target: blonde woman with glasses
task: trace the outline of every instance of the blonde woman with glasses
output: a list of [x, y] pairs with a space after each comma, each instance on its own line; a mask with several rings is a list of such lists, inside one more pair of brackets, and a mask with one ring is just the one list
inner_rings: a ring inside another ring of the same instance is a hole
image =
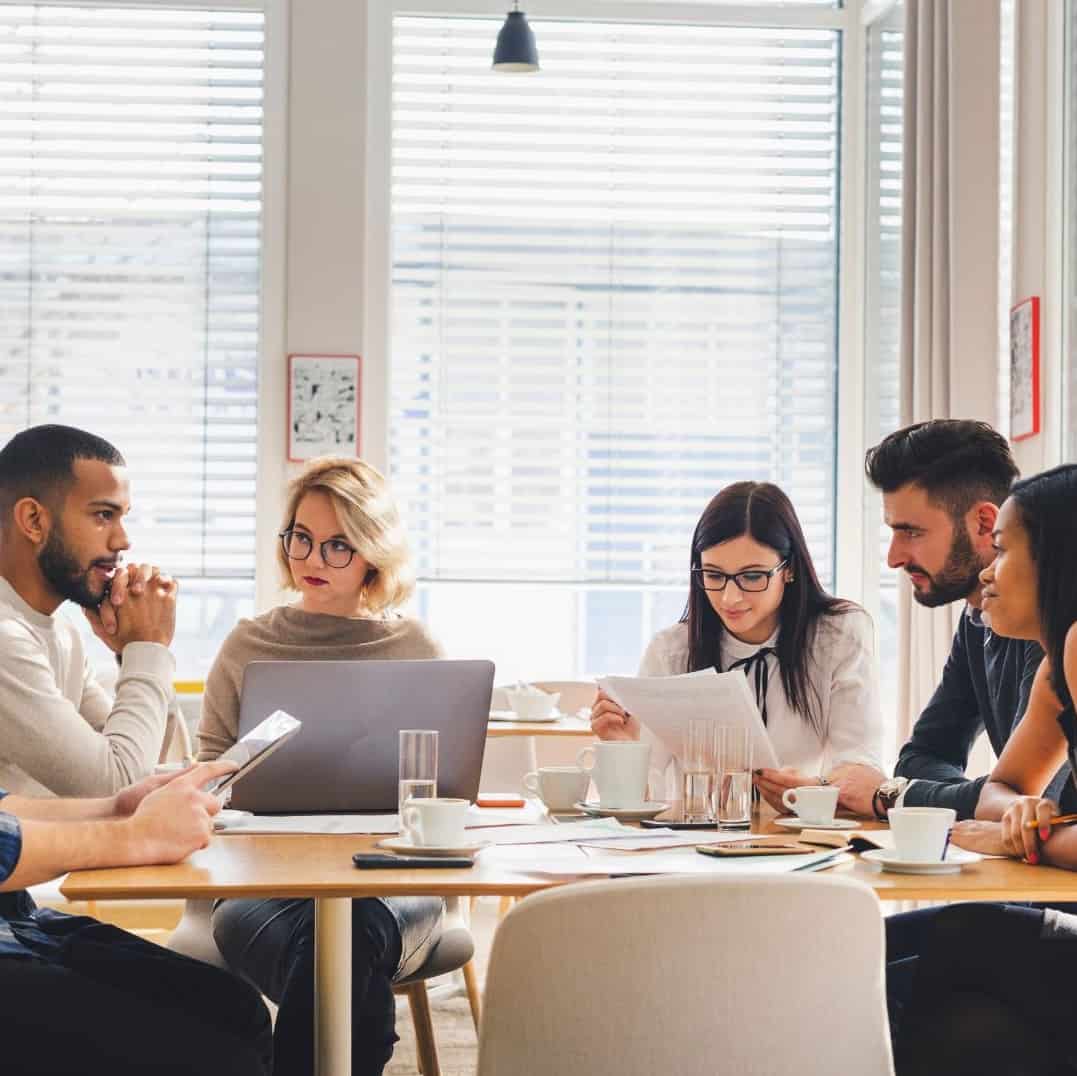
[[[291, 484], [277, 551], [282, 583], [299, 594], [299, 601], [239, 623], [225, 641], [207, 680], [199, 736], [199, 759], [214, 759], [237, 740], [240, 690], [245, 666], [255, 660], [429, 659], [441, 656], [439, 648], [420, 623], [394, 613], [412, 594], [413, 582], [409, 553], [393, 499], [381, 474], [360, 460], [330, 457], [312, 461]], [[306, 1076], [314, 1053], [313, 901], [271, 899], [222, 901], [213, 914], [214, 940], [228, 964], [279, 1006], [274, 1033], [275, 1076]], [[395, 1044], [393, 981], [418, 969], [441, 934], [442, 902], [434, 897], [353, 900], [353, 1025], [352, 1074], [381, 1074]]]

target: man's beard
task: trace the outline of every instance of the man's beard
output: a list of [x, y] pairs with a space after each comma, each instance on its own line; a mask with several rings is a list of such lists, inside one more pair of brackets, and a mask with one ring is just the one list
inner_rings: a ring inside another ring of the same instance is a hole
[[962, 523], [958, 523], [946, 563], [938, 574], [933, 576], [915, 563], [905, 565], [905, 572], [921, 574], [929, 580], [929, 587], [923, 590], [913, 586], [913, 596], [917, 603], [925, 607], [934, 608], [967, 598], [979, 584], [979, 575], [983, 567], [975, 551], [970, 538]]
[[113, 558], [100, 558], [90, 563], [88, 567], [82, 568], [77, 558], [68, 550], [59, 527], [55, 527], [50, 533], [38, 557], [39, 566], [44, 577], [57, 594], [86, 608], [97, 608], [108, 589], [107, 582], [96, 591], [91, 584], [91, 573], [96, 566], [114, 568], [118, 561]]

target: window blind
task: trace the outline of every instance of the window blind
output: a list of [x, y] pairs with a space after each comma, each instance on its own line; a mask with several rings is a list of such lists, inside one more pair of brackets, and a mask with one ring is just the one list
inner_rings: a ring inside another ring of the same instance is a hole
[[176, 575], [205, 579], [253, 579], [262, 135], [263, 15], [255, 12], [0, 4], [0, 435], [4, 440], [31, 423], [61, 422], [86, 428], [113, 441], [129, 461], [135, 507], [131, 522], [135, 557], [156, 560]]
[[511, 78], [488, 71], [500, 20], [398, 16], [393, 25], [392, 146], [391, 473], [424, 578], [657, 584], [684, 581], [690, 535], [705, 503], [721, 486], [739, 479], [771, 479], [787, 489], [800, 514], [823, 577], [832, 575], [834, 476], [840, 39], [828, 30], [536, 21], [544, 70], [532, 78]]

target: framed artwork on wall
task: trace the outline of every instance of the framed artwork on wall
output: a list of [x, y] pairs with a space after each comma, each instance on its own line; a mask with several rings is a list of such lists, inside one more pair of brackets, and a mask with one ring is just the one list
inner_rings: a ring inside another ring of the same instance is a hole
[[1010, 317], [1011, 440], [1016, 442], [1040, 433], [1040, 297], [1030, 297], [1012, 307]]
[[361, 358], [357, 355], [318, 355], [292, 354], [288, 357], [288, 461], [298, 462], [329, 454], [357, 456], [359, 452], [361, 383]]

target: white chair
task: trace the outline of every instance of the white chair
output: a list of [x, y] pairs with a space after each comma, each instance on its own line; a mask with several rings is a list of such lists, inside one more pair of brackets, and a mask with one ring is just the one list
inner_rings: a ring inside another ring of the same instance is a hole
[[581, 883], [526, 898], [505, 917], [494, 940], [487, 977], [477, 1076], [551, 1076], [582, 1072], [591, 1076], [715, 1076], [719, 1073], [893, 1076], [885, 1002], [883, 925], [877, 900], [869, 888], [847, 879], [800, 875], [741, 877], [662, 877]]

